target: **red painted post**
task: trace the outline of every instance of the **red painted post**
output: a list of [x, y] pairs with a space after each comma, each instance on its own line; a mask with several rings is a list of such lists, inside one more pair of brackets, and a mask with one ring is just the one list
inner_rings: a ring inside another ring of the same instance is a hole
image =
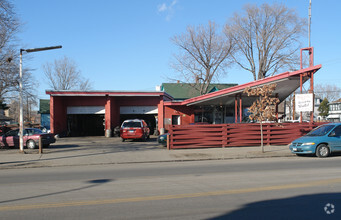
[[167, 137], [167, 150], [170, 150], [170, 142], [169, 138], [170, 140], [170, 135], [165, 136]]
[[[300, 94], [302, 94], [303, 82], [303, 76], [301, 72], [300, 77]], [[302, 123], [302, 119], [303, 115], [302, 117], [302, 112], [300, 112], [300, 123]], [[302, 67], [302, 64], [301, 65]]]
[[242, 97], [240, 93], [239, 100], [239, 121], [241, 124], [242, 120]]
[[51, 133], [55, 133], [55, 119], [54, 121], [55, 114], [55, 110], [54, 106], [55, 102], [53, 101], [55, 101], [55, 97], [51, 95], [50, 96], [50, 129]]
[[[303, 58], [302, 54], [304, 50], [307, 50], [309, 54], [309, 67], [312, 67], [314, 64], [314, 58], [313, 47], [309, 47], [307, 48], [302, 48], [300, 51], [300, 68], [303, 69]], [[313, 72], [310, 72], [310, 93], [314, 93], [314, 87], [313, 85], [314, 81], [313, 76], [314, 75]], [[302, 93], [302, 74], [300, 74], [300, 85], [301, 95]], [[314, 108], [313, 110], [310, 114], [310, 122], [314, 122], [313, 121]], [[300, 123], [302, 123], [302, 111], [300, 114]]]
[[313, 66], [314, 64], [314, 52], [313, 54], [314, 48], [313, 47], [309, 47], [309, 52], [310, 62], [310, 66]]
[[112, 112], [111, 105], [111, 99], [109, 95], [106, 95], [105, 110], [105, 120], [104, 125], [105, 133], [105, 137], [112, 137], [112, 125], [111, 110]]
[[173, 140], [172, 142], [173, 138], [174, 130], [173, 131], [173, 126], [170, 126], [169, 131], [168, 130], [169, 135], [167, 135], [167, 150], [173, 149]]
[[235, 123], [239, 122], [237, 121], [238, 119], [238, 105], [237, 94], [235, 97]]
[[270, 139], [271, 135], [271, 124], [270, 123], [266, 125], [266, 134], [267, 140], [266, 143], [267, 141], [266, 145], [271, 145]]
[[165, 112], [164, 102], [161, 98], [160, 101], [160, 103], [158, 105], [158, 129], [160, 133], [160, 129], [165, 127], [164, 124], [164, 114], [165, 116], [164, 110]]
[[43, 152], [42, 138], [40, 135], [39, 140], [39, 154], [42, 154]]
[[[310, 93], [314, 94], [313, 95], [313, 107], [314, 105], [315, 107], [314, 87], [314, 73], [312, 72], [309, 74], [311, 75], [310, 78]], [[314, 121], [314, 106], [313, 108], [310, 114], [310, 122], [313, 122]]]

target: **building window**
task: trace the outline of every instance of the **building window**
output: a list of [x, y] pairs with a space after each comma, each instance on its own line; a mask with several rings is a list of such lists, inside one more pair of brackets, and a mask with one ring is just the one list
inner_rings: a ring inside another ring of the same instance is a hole
[[180, 119], [180, 115], [172, 115], [172, 125], [180, 125], [181, 124]]

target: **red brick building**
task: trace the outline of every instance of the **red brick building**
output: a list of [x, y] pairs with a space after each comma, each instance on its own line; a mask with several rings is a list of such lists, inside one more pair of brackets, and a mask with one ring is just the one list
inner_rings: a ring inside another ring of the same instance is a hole
[[[242, 92], [248, 87], [254, 88], [269, 84], [276, 83], [276, 89], [273, 94], [282, 102], [290, 95], [299, 88], [301, 92], [304, 83], [310, 79], [310, 86], [309, 93], [313, 93], [314, 89], [314, 74], [323, 66], [319, 65], [313, 66], [313, 48], [303, 48], [301, 51], [301, 69], [293, 72], [286, 72], [270, 77], [240, 85], [224, 84], [229, 88], [212, 88], [210, 93], [203, 95], [189, 98], [180, 94], [180, 97], [186, 97], [181, 100], [173, 97], [165, 91], [147, 92], [111, 91], [46, 91], [50, 96], [50, 118], [51, 132], [57, 134], [63, 134], [71, 136], [98, 135], [102, 135], [110, 136], [113, 129], [121, 124], [123, 120], [136, 118], [143, 119], [147, 122], [152, 130], [168, 129], [172, 125], [184, 125], [197, 122], [217, 124], [228, 123], [240, 123], [247, 115], [247, 108], [259, 97], [253, 96], [248, 96]], [[302, 65], [302, 51], [309, 51], [309, 67], [303, 69]], [[278, 111], [278, 106], [276, 106], [277, 115], [286, 113]], [[313, 111], [312, 109], [310, 121], [313, 121]], [[179, 93], [180, 88], [175, 92]]]

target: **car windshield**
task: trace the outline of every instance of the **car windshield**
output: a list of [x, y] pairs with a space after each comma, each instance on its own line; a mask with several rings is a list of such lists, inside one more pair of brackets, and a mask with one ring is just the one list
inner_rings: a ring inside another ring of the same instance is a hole
[[123, 129], [125, 127], [141, 127], [141, 122], [124, 122], [122, 125]]
[[320, 126], [308, 133], [306, 136], [323, 136], [325, 135], [334, 128], [334, 125], [324, 125]]

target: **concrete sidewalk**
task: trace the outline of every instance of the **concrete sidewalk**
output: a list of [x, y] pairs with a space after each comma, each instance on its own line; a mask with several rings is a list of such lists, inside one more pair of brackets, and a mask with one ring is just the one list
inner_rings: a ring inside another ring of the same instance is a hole
[[281, 157], [290, 157], [295, 156], [290, 151], [287, 146], [265, 146], [265, 153], [262, 153], [260, 146], [254, 147], [215, 148], [195, 149], [169, 150], [157, 144], [155, 138], [147, 142], [129, 141], [122, 143], [119, 138], [89, 137], [83, 138], [62, 138], [48, 148], [44, 150], [43, 154], [38, 154], [38, 149], [32, 150], [25, 149], [25, 153], [20, 153], [18, 149], [4, 149], [0, 150], [0, 169], [38, 167], [70, 166], [83, 165], [115, 164], [138, 163], [163, 162], [189, 161], [202, 160], [224, 160], [231, 159], [254, 158]]

